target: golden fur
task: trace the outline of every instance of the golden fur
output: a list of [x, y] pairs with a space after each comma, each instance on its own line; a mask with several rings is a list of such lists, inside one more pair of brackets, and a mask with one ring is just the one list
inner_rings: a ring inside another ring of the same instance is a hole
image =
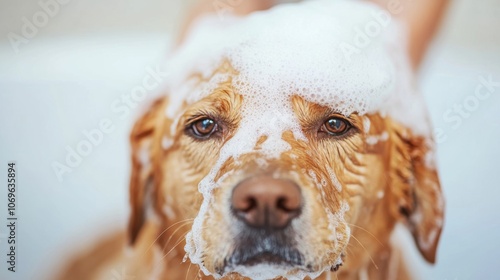
[[[238, 171], [213, 192], [214, 202], [204, 220], [202, 237], [205, 242], [204, 264], [209, 271], [215, 272], [230, 252], [232, 243], [231, 224], [224, 215], [229, 208], [229, 196], [234, 185], [243, 179], [273, 170], [288, 179], [292, 171], [297, 174], [306, 207], [302, 216], [300, 247], [313, 270], [334, 264], [338, 255], [342, 255], [344, 263], [335, 277], [342, 279], [360, 279], [360, 273], [368, 275], [370, 279], [388, 279], [388, 275], [398, 275], [397, 279], [409, 278], [403, 262], [397, 267], [390, 267], [391, 255], [399, 255], [398, 248], [391, 248], [389, 240], [396, 223], [401, 222], [408, 226], [423, 257], [430, 262], [434, 262], [443, 216], [443, 202], [436, 170], [426, 164], [426, 156], [429, 151], [429, 143], [389, 117], [377, 114], [363, 115], [353, 114], [347, 118], [354, 127], [348, 135], [335, 139], [317, 136], [317, 127], [328, 117], [337, 114], [328, 108], [310, 103], [297, 96], [290, 100], [308, 142], [295, 139], [291, 132], [285, 132], [282, 137], [293, 147], [278, 159], [270, 161], [265, 169], [257, 166], [259, 142], [255, 148], [255, 152], [242, 155], [237, 162], [231, 159], [225, 162], [219, 173], [218, 178], [230, 171]], [[164, 114], [169, 97], [158, 99], [135, 125], [131, 134], [132, 156], [132, 172], [130, 188], [131, 215], [128, 233], [129, 252], [126, 256], [117, 253], [128, 245], [122, 241], [123, 248], [105, 242], [93, 253], [88, 253], [83, 259], [106, 255], [107, 262], [115, 262], [112, 266], [104, 262], [99, 265], [110, 267], [125, 266], [138, 279], [148, 279], [154, 274], [161, 275], [160, 279], [193, 279], [199, 276], [203, 279], [213, 279], [200, 273], [199, 268], [184, 259], [185, 234], [190, 230], [193, 220], [198, 214], [203, 198], [197, 186], [215, 164], [220, 147], [230, 138], [238, 128], [243, 97], [233, 91], [230, 78], [207, 97], [193, 104], [184, 104], [183, 115], [177, 123]], [[215, 116], [224, 121], [225, 127], [222, 137], [197, 142], [185, 133], [187, 121], [201, 115]], [[344, 202], [348, 203], [349, 209], [337, 227], [338, 242], [328, 242], [328, 213], [338, 214]], [[106, 279], [104, 269], [81, 269], [76, 262], [65, 273], [69, 275], [76, 270], [81, 277], [71, 279]], [[340, 192], [328, 176], [328, 169], [332, 169], [342, 187]], [[165, 137], [173, 138], [172, 144], [165, 150], [162, 143]], [[138, 157], [145, 153], [150, 157], [148, 163]], [[369, 142], [368, 137], [380, 137], [377, 143]], [[321, 190], [316, 183], [323, 180], [326, 184]], [[219, 71], [233, 71], [226, 64]], [[328, 273], [336, 273], [328, 271], [322, 274], [319, 279], [324, 279]], [[238, 275], [232, 274], [227, 279], [239, 279]], [[422, 244], [426, 240], [431, 240], [433, 244]], [[387, 140], [380, 136], [387, 132]], [[175, 123], [175, 131], [170, 130]]]
[[[430, 140], [412, 133], [410, 129], [387, 116], [377, 114], [341, 116], [330, 109], [306, 101], [296, 95], [290, 102], [308, 142], [295, 139], [290, 131], [281, 136], [292, 147], [277, 159], [269, 160], [266, 169], [257, 163], [260, 157], [259, 148], [265, 138], [258, 142], [253, 152], [242, 155], [237, 161], [230, 159], [220, 169], [218, 177], [231, 173], [212, 193], [213, 201], [203, 223], [202, 237], [205, 244], [203, 251], [205, 267], [212, 272], [217, 270], [232, 249], [231, 220], [227, 218], [229, 197], [235, 184], [247, 178], [263, 173], [276, 172], [280, 177], [293, 180], [301, 187], [305, 207], [300, 219], [300, 237], [297, 241], [308, 263], [314, 270], [334, 264], [340, 255], [344, 263], [337, 272], [326, 271], [317, 279], [412, 279], [403, 260], [403, 248], [392, 248], [390, 238], [397, 222], [405, 224], [414, 237], [416, 245], [427, 262], [434, 263], [443, 220], [444, 204], [437, 172], [427, 160], [433, 144]], [[164, 113], [169, 101], [167, 96], [157, 99], [136, 123], [131, 133], [132, 165], [130, 192], [131, 216], [128, 230], [108, 237], [74, 258], [55, 279], [113, 279], [117, 272], [122, 279], [214, 279], [201, 273], [199, 268], [184, 257], [185, 237], [199, 211], [203, 198], [197, 185], [209, 172], [217, 160], [220, 147], [232, 137], [239, 127], [244, 98], [235, 91], [230, 79], [220, 85], [212, 94], [193, 104], [183, 104], [183, 115], [177, 120], [167, 118]], [[223, 121], [224, 127], [222, 136], [204, 141], [196, 141], [184, 132], [190, 119], [206, 115], [214, 116]], [[348, 134], [337, 138], [319, 137], [317, 127], [330, 116], [345, 118], [354, 126]], [[327, 241], [331, 232], [328, 228], [329, 212], [337, 219], [338, 242]], [[215, 71], [238, 75], [227, 60]], [[211, 79], [195, 73], [191, 78], [203, 83]], [[334, 183], [329, 176], [330, 170], [337, 175], [338, 183]], [[427, 36], [417, 46], [425, 46], [431, 36]], [[223, 279], [243, 279], [235, 273]], [[437, 19], [443, 8], [433, 10]], [[435, 22], [426, 29], [433, 30], [437, 27]], [[420, 47], [419, 58], [426, 47]], [[327, 182], [321, 188], [317, 182]], [[165, 139], [173, 140], [165, 146]]]

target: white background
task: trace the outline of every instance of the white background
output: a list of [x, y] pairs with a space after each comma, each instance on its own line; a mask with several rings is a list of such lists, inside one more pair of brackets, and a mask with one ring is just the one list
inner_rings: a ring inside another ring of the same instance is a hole
[[[0, 279], [41, 279], [65, 259], [70, 249], [81, 248], [90, 243], [99, 233], [108, 232], [125, 226], [128, 214], [127, 191], [129, 167], [128, 132], [134, 119], [149, 102], [144, 101], [123, 120], [109, 108], [112, 103], [141, 83], [146, 67], [158, 65], [167, 53], [170, 34], [175, 30], [187, 4], [182, 1], [117, 1], [70, 1], [31, 39], [15, 53], [6, 37], [9, 32], [21, 33], [22, 17], [31, 18], [40, 8], [37, 1], [18, 1], [0, 0], [0, 187]], [[430, 267], [414, 256], [416, 272], [424, 279], [497, 279], [500, 256], [500, 224], [498, 212], [500, 207], [500, 87], [484, 101], [456, 128], [443, 118], [443, 114], [473, 95], [482, 75], [500, 83], [500, 2], [496, 0], [455, 0], [451, 7], [443, 27], [420, 72], [420, 87], [427, 100], [434, 126], [445, 131], [446, 138], [438, 147], [439, 168], [447, 203], [446, 221], [436, 266]], [[9, 160], [17, 161], [19, 182], [18, 193], [18, 271], [14, 276], [6, 271], [5, 261], [6, 165]], [[98, 128], [99, 120], [110, 118], [115, 127], [81, 164], [60, 183], [51, 168], [52, 161], [64, 162], [66, 145], [74, 148], [84, 137], [81, 131]]]

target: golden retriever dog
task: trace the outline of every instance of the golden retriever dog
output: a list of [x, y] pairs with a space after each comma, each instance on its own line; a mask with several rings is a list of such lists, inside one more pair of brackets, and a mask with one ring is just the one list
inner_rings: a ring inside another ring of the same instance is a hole
[[[443, 223], [444, 204], [438, 176], [433, 160], [434, 154], [425, 107], [420, 96], [413, 88], [411, 65], [404, 47], [390, 40], [374, 38], [373, 46], [362, 50], [359, 56], [346, 57], [345, 53], [326, 54], [332, 45], [344, 42], [353, 33], [351, 29], [382, 10], [360, 2], [312, 1], [311, 4], [292, 4], [253, 14], [246, 18], [229, 18], [221, 23], [218, 19], [198, 22], [173, 57], [174, 72], [167, 94], [154, 102], [134, 126], [130, 137], [132, 149], [132, 172], [130, 186], [131, 215], [128, 232], [112, 236], [82, 254], [59, 275], [58, 279], [110, 279], [112, 271], [120, 271], [122, 279], [412, 279], [403, 258], [405, 248], [392, 246], [391, 235], [398, 222], [406, 225], [424, 259], [433, 264]], [[349, 24], [348, 18], [365, 13]], [[330, 42], [324, 32], [335, 34]], [[300, 19], [311, 20], [305, 27]], [[289, 22], [291, 13], [297, 21]]]

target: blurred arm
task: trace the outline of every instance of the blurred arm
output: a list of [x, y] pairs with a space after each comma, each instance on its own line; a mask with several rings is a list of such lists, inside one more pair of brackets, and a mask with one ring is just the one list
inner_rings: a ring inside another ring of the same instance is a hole
[[[399, 11], [397, 14], [392, 14], [392, 15], [400, 18], [407, 23], [409, 32], [409, 54], [414, 68], [417, 69], [421, 62], [428, 46], [438, 28], [445, 11], [449, 2], [448, 0], [369, 0], [376, 3], [377, 3], [390, 12]], [[397, 5], [399, 3], [400, 8], [399, 10], [388, 8], [392, 6]]]
[[275, 0], [198, 0], [196, 4], [191, 9], [186, 20], [181, 29], [179, 37], [178, 43], [182, 42], [190, 26], [194, 20], [204, 14], [211, 13], [217, 13], [222, 21], [224, 16], [231, 13], [233, 14], [242, 16], [250, 13], [254, 11], [270, 9], [275, 4]]

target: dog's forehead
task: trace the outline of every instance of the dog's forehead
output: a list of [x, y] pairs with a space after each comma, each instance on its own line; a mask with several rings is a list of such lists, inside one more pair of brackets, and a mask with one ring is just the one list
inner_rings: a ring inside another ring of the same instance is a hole
[[[391, 16], [373, 5], [362, 4], [355, 1], [325, 1], [319, 0], [279, 6], [268, 11], [255, 13], [247, 17], [238, 18], [227, 15], [221, 20], [218, 16], [206, 17], [193, 26], [187, 39], [172, 56], [170, 62], [170, 75], [167, 85], [171, 101], [167, 110], [168, 117], [174, 118], [179, 116], [183, 104], [192, 104], [211, 94], [223, 83], [230, 81], [232, 90], [244, 96], [243, 108], [244, 116], [257, 116], [263, 122], [278, 122], [289, 123], [291, 119], [290, 100], [293, 95], [298, 95], [308, 101], [329, 107], [346, 116], [354, 112], [361, 114], [377, 112], [390, 115], [420, 134], [429, 133], [426, 123], [413, 121], [425, 119], [426, 110], [422, 105], [421, 96], [415, 92], [411, 69], [406, 58], [404, 43], [398, 24], [390, 24]], [[283, 131], [292, 127], [285, 125], [277, 128]]]
[[[267, 12], [257, 13], [245, 18], [225, 18], [222, 22], [216, 17], [208, 17], [196, 24], [187, 40], [173, 57], [171, 64], [176, 66], [172, 70], [171, 86], [176, 95], [192, 102], [206, 96], [221, 82], [227, 80], [228, 73], [217, 71], [225, 59], [236, 72], [233, 82], [235, 89], [249, 100], [263, 102], [284, 104], [292, 94], [298, 94], [310, 101], [332, 107], [341, 112], [347, 114], [355, 111], [363, 113], [375, 109], [393, 92], [395, 75], [393, 61], [389, 56], [385, 43], [387, 34], [382, 33], [361, 49], [352, 42], [351, 34], [356, 26], [364, 23], [376, 9], [370, 6], [348, 4], [341, 1], [335, 4], [327, 2], [313, 1], [306, 4], [281, 6]], [[194, 82], [198, 87], [190, 88], [186, 85], [193, 73], [199, 73], [209, 82], [201, 84]], [[355, 16], [347, 16], [346, 10], [356, 8]]]

